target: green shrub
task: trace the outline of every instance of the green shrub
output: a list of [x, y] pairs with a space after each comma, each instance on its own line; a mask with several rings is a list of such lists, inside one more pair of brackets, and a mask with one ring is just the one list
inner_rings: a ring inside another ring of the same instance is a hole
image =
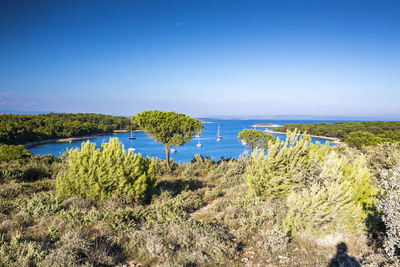
[[15, 234], [10, 240], [6, 240], [0, 236], [0, 266], [13, 266], [17, 267], [24, 266], [39, 266], [38, 263], [44, 258], [47, 253], [45, 246], [40, 242], [24, 240], [19, 234]]
[[62, 209], [60, 202], [56, 195], [53, 193], [46, 192], [43, 192], [36, 194], [32, 197], [24, 201], [26, 203], [21, 203], [21, 209], [29, 214], [34, 218], [39, 218], [44, 215], [47, 214], [54, 214]]
[[308, 232], [313, 235], [344, 231], [353, 231], [362, 224], [362, 208], [354, 203], [354, 192], [350, 188], [350, 182], [335, 182], [326, 187], [315, 184], [310, 189], [305, 189], [299, 192], [293, 192], [289, 195], [287, 200], [288, 214], [284, 222], [284, 227], [290, 235], [294, 236], [299, 232]]
[[180, 167], [177, 171], [178, 171], [180, 176], [183, 177], [197, 177], [206, 176], [208, 173], [216, 168], [218, 164], [217, 162], [212, 160], [208, 157], [204, 157], [198, 154], [196, 154], [194, 158], [191, 162]]
[[67, 210], [61, 210], [59, 216], [60, 214], [60, 218], [64, 220], [68, 225], [73, 226], [80, 226], [89, 227], [96, 223], [100, 220], [102, 216], [97, 208], [93, 208], [89, 210], [79, 209], [81, 208], [73, 206]]
[[278, 225], [274, 225], [271, 229], [266, 230], [257, 235], [254, 235], [253, 240], [260, 255], [267, 255], [271, 253], [274, 253], [283, 251], [287, 248], [289, 243], [289, 239], [287, 235]]
[[158, 177], [167, 174], [171, 174], [172, 172], [173, 171], [178, 168], [178, 164], [172, 159], [170, 159], [169, 163], [170, 167], [169, 169], [166, 162], [167, 161], [162, 159], [156, 158], [154, 161], [155, 165], [156, 175]]
[[0, 161], [4, 161], [8, 162], [12, 160], [25, 159], [29, 159], [32, 155], [33, 154], [22, 145], [0, 145]]
[[148, 223], [152, 224], [167, 223], [175, 219], [180, 218], [189, 218], [191, 213], [199, 209], [203, 204], [201, 197], [195, 193], [189, 191], [183, 192], [175, 197], [171, 197], [170, 193], [166, 191], [154, 201], [148, 215], [146, 219]]
[[368, 215], [372, 213], [377, 203], [378, 189], [372, 184], [370, 175], [366, 166], [366, 159], [362, 156], [355, 157], [353, 161], [349, 161], [346, 157], [337, 155], [335, 151], [331, 151], [321, 163], [321, 170], [317, 177], [312, 177], [310, 186], [292, 192], [288, 197], [287, 201], [288, 213], [284, 223], [286, 230], [294, 236], [299, 230], [310, 233], [313, 235], [325, 234], [340, 231], [350, 231], [363, 230], [365, 227], [364, 223]]
[[6, 214], [10, 212], [19, 206], [20, 202], [20, 201], [11, 200], [0, 197], [0, 214], [2, 213]]
[[246, 181], [249, 186], [249, 191], [259, 196], [262, 196], [266, 199], [271, 199], [286, 196], [294, 186], [301, 186], [305, 182], [300, 174], [301, 169], [306, 166], [308, 153], [311, 145], [310, 137], [306, 136], [298, 136], [297, 132], [287, 133], [287, 137], [285, 142], [278, 140], [269, 143], [268, 154], [266, 157], [263, 151], [257, 149], [253, 152], [249, 163], [245, 173], [245, 177]]
[[57, 176], [56, 188], [59, 198], [64, 199], [70, 196], [76, 196], [94, 201], [107, 198], [113, 195], [124, 195], [139, 200], [143, 200], [149, 198], [156, 182], [155, 177], [155, 173], [153, 160], [149, 158], [144, 159], [141, 154], [134, 154], [131, 152], [126, 152], [121, 142], [116, 138], [112, 138], [109, 143], [102, 144], [102, 149], [97, 149], [94, 143], [87, 142], [82, 144], [81, 151], [74, 149], [69, 151], [68, 164], [68, 169]]
[[298, 232], [308, 232], [314, 235], [329, 233], [336, 231], [354, 231], [358, 226], [362, 226], [366, 218], [376, 210], [377, 198], [379, 191], [373, 184], [367, 166], [366, 159], [361, 155], [339, 155], [327, 145], [313, 144], [308, 136], [298, 136], [296, 132], [288, 133], [286, 143], [278, 141], [269, 144], [268, 156], [259, 151], [253, 153], [245, 174], [246, 179], [250, 192], [265, 199], [283, 198], [287, 197], [288, 213], [284, 221], [284, 227], [290, 234], [294, 235]]

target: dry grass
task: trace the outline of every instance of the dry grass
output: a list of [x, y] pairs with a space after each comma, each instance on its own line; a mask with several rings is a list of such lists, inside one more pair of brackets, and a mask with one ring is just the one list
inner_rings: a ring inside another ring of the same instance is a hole
[[171, 172], [163, 167], [164, 162], [158, 161], [157, 183], [152, 200], [148, 203], [138, 203], [123, 197], [112, 197], [105, 201], [93, 202], [75, 197], [61, 201], [57, 198], [53, 180], [41, 180], [30, 183], [9, 183], [0, 185], [0, 266], [19, 266], [23, 265], [38, 266], [109, 266], [139, 263], [143, 265], [175, 266], [218, 265], [241, 266], [327, 266], [336, 255], [340, 260], [344, 253], [337, 255], [337, 245], [344, 242], [348, 249], [346, 253], [356, 261], [372, 267], [374, 262], [382, 265], [390, 263], [384, 255], [371, 246], [368, 233], [362, 232], [357, 234], [344, 232], [322, 235], [317, 238], [305, 234], [289, 237], [282, 227], [282, 223], [288, 211], [286, 199], [267, 200], [248, 193], [248, 187], [243, 178], [247, 162], [235, 161], [214, 162], [208, 159], [197, 158], [193, 163], [174, 165]]

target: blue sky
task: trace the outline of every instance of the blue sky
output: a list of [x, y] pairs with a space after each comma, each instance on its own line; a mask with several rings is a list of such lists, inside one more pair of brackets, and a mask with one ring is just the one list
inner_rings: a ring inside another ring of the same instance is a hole
[[91, 112], [124, 115], [131, 115], [144, 110], [172, 110], [196, 116], [229, 115], [237, 116], [299, 114], [310, 115], [363, 117], [400, 120], [400, 1], [378, 0], [325, 0], [227, 1], [221, 0], [153, 1], [149, 0], [137, 1], [34, 1], [2, 0], [0, 7], [0, 110], [78, 112]]

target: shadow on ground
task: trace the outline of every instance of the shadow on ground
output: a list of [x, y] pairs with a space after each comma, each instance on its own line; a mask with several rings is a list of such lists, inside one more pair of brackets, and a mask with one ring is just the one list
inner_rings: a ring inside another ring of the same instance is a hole
[[353, 257], [349, 256], [347, 253], [347, 247], [346, 243], [342, 242], [336, 245], [337, 248], [336, 255], [333, 257], [328, 265], [328, 267], [357, 267], [361, 266], [359, 262]]

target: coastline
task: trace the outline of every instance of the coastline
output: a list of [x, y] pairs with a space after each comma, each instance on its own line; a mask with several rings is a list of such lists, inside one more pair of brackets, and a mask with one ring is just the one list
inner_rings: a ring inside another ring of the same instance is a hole
[[262, 123], [258, 124], [255, 124], [250, 127], [264, 127], [269, 128], [282, 127], [282, 125], [273, 124], [267, 123]]
[[[131, 131], [125, 130], [113, 130], [115, 131], [103, 133], [90, 135], [86, 136], [66, 137], [62, 138], [50, 139], [38, 141], [35, 141], [23, 144], [26, 148], [29, 148], [49, 143], [62, 143], [75, 141], [96, 138], [101, 136], [118, 134], [121, 133], [126, 133]], [[134, 130], [131, 132], [142, 132], [139, 130]]]
[[[311, 135], [308, 136], [321, 139], [324, 139], [332, 141], [332, 144], [336, 144], [338, 146], [342, 146], [344, 147], [348, 145], [346, 144], [339, 139], [339, 138], [323, 136]], [[288, 134], [285, 132], [281, 132], [270, 130], [265, 130], [264, 132], [279, 134]], [[299, 135], [303, 135], [305, 134], [301, 134]]]

